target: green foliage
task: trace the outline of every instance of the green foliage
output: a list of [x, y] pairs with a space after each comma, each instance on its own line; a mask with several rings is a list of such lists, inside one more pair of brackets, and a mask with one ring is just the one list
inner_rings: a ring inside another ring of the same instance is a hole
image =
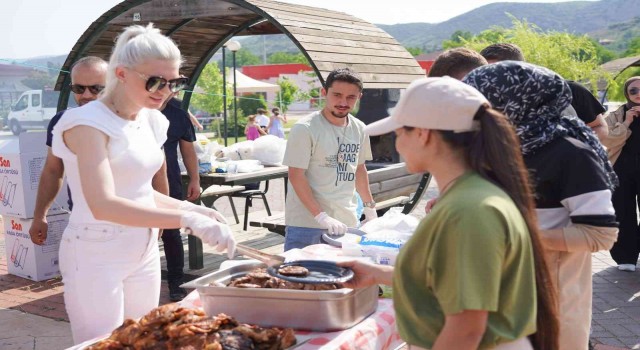
[[245, 116], [256, 114], [256, 110], [259, 108], [267, 109], [267, 103], [263, 95], [264, 94], [255, 93], [238, 97], [238, 109], [242, 111]]
[[593, 39], [590, 39], [596, 50], [596, 55], [600, 64], [602, 64], [617, 58], [617, 54], [601, 45]]
[[[223, 100], [222, 75], [219, 70], [217, 62], [213, 61], [205, 65], [205, 67], [197, 82], [197, 86], [202, 89], [204, 93], [194, 93], [192, 97], [191, 104], [196, 108], [207, 112], [211, 114], [216, 114], [223, 111]], [[231, 105], [233, 93], [231, 89], [227, 85], [227, 106]]]
[[414, 57], [419, 55], [423, 53], [423, 49], [419, 47], [406, 47], [406, 50]]
[[610, 101], [622, 102], [626, 102], [623, 90], [624, 82], [628, 79], [634, 76], [640, 76], [640, 68], [629, 68], [624, 71], [619, 75], [618, 75], [614, 81], [609, 84], [606, 97]]
[[281, 64], [294, 63], [309, 64], [309, 63], [305, 56], [301, 53], [296, 53], [296, 54], [285, 52], [276, 52], [268, 56], [267, 62], [270, 64]]
[[585, 35], [580, 36], [563, 32], [551, 31], [543, 31], [538, 27], [525, 21], [521, 21], [512, 16], [513, 27], [509, 28], [495, 27], [469, 39], [461, 38], [464, 46], [479, 52], [488, 45], [499, 42], [506, 42], [515, 44], [521, 48], [527, 61], [551, 69], [567, 79], [590, 83], [593, 91], [596, 89], [596, 83], [600, 80], [611, 81], [611, 76], [600, 68], [600, 59], [598, 55], [597, 44]]
[[464, 46], [465, 42], [473, 38], [473, 34], [468, 31], [456, 30], [451, 36], [449, 40], [444, 40], [442, 44], [443, 49], [447, 49]]
[[[236, 68], [241, 67], [247, 65], [257, 65], [262, 64], [262, 60], [258, 56], [254, 54], [246, 48], [243, 47], [236, 52]], [[226, 61], [225, 63], [227, 67], [232, 68], [233, 66], [233, 54], [228, 49], [226, 52]]]
[[277, 82], [280, 87], [280, 91], [276, 98], [276, 105], [281, 108], [281, 113], [285, 114], [288, 110], [288, 107], [297, 99], [299, 90], [298, 86], [289, 79], [285, 77], [281, 77]]
[[632, 39], [629, 44], [626, 50], [623, 54], [622, 57], [626, 57], [640, 55], [640, 37], [635, 37], [637, 38]]

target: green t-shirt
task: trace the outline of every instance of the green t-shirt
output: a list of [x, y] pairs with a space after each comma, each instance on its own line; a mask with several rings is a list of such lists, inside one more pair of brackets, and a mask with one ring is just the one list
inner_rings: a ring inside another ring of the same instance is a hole
[[438, 201], [430, 214], [423, 219], [413, 236], [403, 247], [397, 259], [394, 273], [393, 292], [398, 328], [402, 337], [407, 343], [426, 348], [431, 348], [444, 325], [445, 315], [452, 315], [468, 310], [484, 310], [489, 311], [487, 329], [480, 344], [480, 349], [487, 349], [534, 333], [536, 329], [536, 290], [533, 251], [526, 222], [509, 196], [501, 189], [473, 172], [468, 172], [458, 179]]
[[[283, 164], [292, 167], [305, 169], [305, 175], [314, 196], [323, 210], [330, 216], [351, 227], [357, 226], [356, 210], [357, 206], [355, 183], [355, 175], [358, 165], [364, 164], [366, 160], [372, 159], [369, 137], [364, 132], [364, 123], [349, 114], [348, 123], [344, 128], [333, 125], [322, 116], [320, 112], [315, 112], [310, 115], [301, 119], [292, 127], [288, 139]], [[289, 182], [288, 190], [285, 205], [285, 225], [315, 228], [322, 228], [304, 205]]]

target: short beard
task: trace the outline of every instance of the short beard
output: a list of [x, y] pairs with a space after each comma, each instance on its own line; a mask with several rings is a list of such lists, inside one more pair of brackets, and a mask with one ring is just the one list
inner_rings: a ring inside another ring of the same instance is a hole
[[337, 114], [336, 112], [330, 111], [331, 115], [336, 118], [346, 118], [349, 114], [349, 112], [348, 112], [343, 115]]

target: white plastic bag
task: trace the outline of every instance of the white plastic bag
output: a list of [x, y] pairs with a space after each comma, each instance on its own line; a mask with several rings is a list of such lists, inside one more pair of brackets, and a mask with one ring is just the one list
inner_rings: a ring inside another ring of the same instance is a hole
[[381, 217], [371, 220], [359, 228], [366, 233], [358, 243], [343, 243], [342, 249], [343, 255], [360, 256], [369, 257], [375, 262], [382, 265], [394, 265], [397, 256], [402, 246], [408, 241], [419, 224], [419, 220], [412, 216], [401, 213], [401, 208], [392, 208]]
[[264, 135], [253, 141], [253, 159], [259, 160], [262, 164], [269, 165], [282, 165], [283, 160], [286, 147], [286, 140], [285, 140], [273, 135]]

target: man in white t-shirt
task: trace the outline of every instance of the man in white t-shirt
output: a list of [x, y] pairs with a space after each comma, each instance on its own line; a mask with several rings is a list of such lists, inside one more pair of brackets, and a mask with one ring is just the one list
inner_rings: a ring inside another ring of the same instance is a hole
[[258, 108], [256, 112], [256, 121], [258, 124], [264, 131], [268, 133], [267, 129], [270, 121], [270, 118], [266, 115], [267, 111], [266, 110], [262, 108]]
[[364, 212], [366, 221], [376, 217], [375, 203], [371, 195], [365, 161], [372, 159], [369, 137], [363, 131], [365, 124], [349, 114], [362, 95], [363, 84], [358, 74], [347, 68], [333, 70], [328, 76], [322, 94], [326, 99], [326, 107], [299, 120], [292, 128], [289, 135], [283, 163], [289, 167], [289, 186], [285, 208], [286, 237], [284, 251], [320, 243], [322, 234], [342, 234], [346, 232], [347, 227], [356, 227], [360, 221], [356, 216], [357, 199], [356, 190], [364, 203]]

